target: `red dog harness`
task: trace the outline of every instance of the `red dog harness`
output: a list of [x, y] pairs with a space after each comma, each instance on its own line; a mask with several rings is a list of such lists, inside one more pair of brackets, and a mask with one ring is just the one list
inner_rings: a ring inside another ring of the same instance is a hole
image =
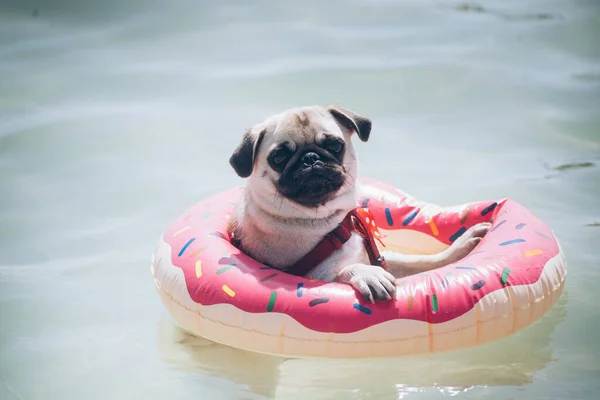
[[306, 255], [284, 271], [288, 273], [299, 276], [304, 276], [311, 270], [337, 250], [341, 248], [350, 238], [354, 230], [363, 237], [366, 250], [371, 264], [377, 266], [387, 269], [386, 263], [384, 258], [380, 253], [375, 242], [376, 237], [385, 248], [380, 239], [381, 236], [374, 221], [373, 216], [367, 208], [356, 208], [349, 212], [348, 214], [338, 227], [326, 235], [322, 241]]

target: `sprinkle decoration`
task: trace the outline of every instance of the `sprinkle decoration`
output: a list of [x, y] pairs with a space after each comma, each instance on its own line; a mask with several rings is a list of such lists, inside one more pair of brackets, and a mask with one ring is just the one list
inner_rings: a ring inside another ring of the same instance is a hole
[[277, 297], [277, 292], [275, 291], [273, 291], [270, 296], [269, 301], [267, 307], [267, 311], [270, 312], [273, 310]]
[[385, 213], [387, 222], [390, 227], [394, 225], [394, 222], [392, 217], [391, 212], [389, 207], [385, 208]]
[[372, 312], [372, 310], [364, 306], [357, 303], [355, 303], [352, 307], [368, 315], [370, 315]]
[[469, 215], [471, 210], [470, 207], [467, 207], [463, 212], [463, 213], [460, 219], [460, 224], [464, 224], [466, 221]]
[[191, 258], [193, 258], [201, 252], [206, 249], [205, 247], [201, 247], [197, 249], [188, 256]]
[[224, 273], [228, 271], [237, 265], [235, 264], [231, 264], [227, 266], [220, 269], [216, 271], [216, 274], [219, 275]]
[[182, 248], [178, 254], [178, 257], [181, 257], [186, 250], [190, 245], [191, 243], [195, 241], [195, 238], [191, 238]]
[[466, 232], [466, 227], [463, 226], [449, 238], [450, 242], [453, 242], [461, 236]]
[[492, 211], [497, 207], [498, 203], [496, 202], [492, 203], [492, 204], [485, 208], [481, 211], [481, 215], [484, 216], [491, 212]]
[[544, 234], [538, 231], [535, 231], [533, 232], [542, 237], [543, 237], [548, 240], [551, 240], [551, 238]]
[[325, 297], [321, 298], [314, 299], [309, 302], [309, 306], [312, 307], [329, 302], [329, 298]]
[[520, 230], [525, 226], [528, 224], [524, 223], [519, 223], [519, 224], [515, 226], [515, 230]]
[[431, 308], [433, 313], [436, 313], [438, 310], [438, 302], [437, 295], [435, 294], [431, 294]]
[[189, 226], [187, 226], [177, 231], [173, 234], [173, 237], [175, 237], [184, 232], [192, 228]]
[[501, 280], [500, 280], [502, 285], [506, 285], [507, 282], [511, 271], [507, 268], [504, 268], [502, 273]]
[[437, 237], [439, 234], [438, 228], [437, 227], [432, 217], [428, 221], [428, 225], [429, 225], [433, 235]]
[[260, 279], [260, 282], [264, 282], [269, 280], [273, 278], [278, 275], [279, 275], [278, 273], [275, 273], [271, 274]]
[[201, 260], [197, 260], [195, 264], [195, 268], [196, 278], [200, 278], [202, 275], [202, 264]]
[[525, 242], [525, 239], [519, 238], [517, 239], [515, 239], [503, 242], [498, 245], [501, 246], [505, 246], [514, 244], [519, 243], [521, 243]]
[[228, 286], [223, 284], [222, 289], [228, 296], [233, 297], [235, 296], [235, 291], [234, 291]]
[[493, 232], [494, 231], [501, 226], [507, 222], [507, 220], [504, 220], [500, 222], [495, 226], [491, 229], [490, 228], [489, 232]]
[[522, 254], [526, 257], [529, 258], [534, 256], [543, 254], [543, 251], [539, 249], [534, 249], [532, 250], [526, 251]]
[[479, 280], [479, 281], [471, 285], [471, 289], [474, 290], [478, 290], [485, 286], [485, 281], [483, 280]]
[[419, 211], [420, 210], [416, 210], [408, 216], [403, 222], [402, 224], [403, 226], [407, 226], [417, 215]]
[[297, 288], [297, 297], [302, 297], [303, 293], [303, 288], [304, 284], [302, 283], [298, 283]]

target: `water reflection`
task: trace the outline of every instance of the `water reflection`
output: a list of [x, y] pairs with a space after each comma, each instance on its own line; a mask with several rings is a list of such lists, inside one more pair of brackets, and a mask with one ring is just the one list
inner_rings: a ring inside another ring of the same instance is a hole
[[358, 360], [333, 360], [287, 359], [238, 350], [196, 337], [178, 328], [165, 316], [158, 325], [157, 344], [160, 357], [174, 369], [191, 373], [200, 373], [220, 376], [247, 387], [253, 393], [267, 397], [303, 398], [320, 399], [338, 395], [350, 398], [359, 398], [364, 390], [380, 398], [390, 398], [431, 389], [447, 395], [468, 391], [474, 387], [501, 386], [522, 386], [532, 382], [534, 375], [554, 359], [549, 343], [556, 327], [566, 319], [567, 312], [566, 307], [568, 295], [566, 291], [550, 312], [532, 326], [506, 339], [471, 349], [422, 357], [411, 357], [396, 359]]

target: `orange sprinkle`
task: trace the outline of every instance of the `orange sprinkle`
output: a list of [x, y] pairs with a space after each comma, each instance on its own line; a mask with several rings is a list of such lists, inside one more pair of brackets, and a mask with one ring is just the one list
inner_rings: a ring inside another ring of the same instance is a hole
[[462, 217], [461, 215], [460, 223], [463, 224], [465, 223], [468, 216], [470, 212], [470, 207], [467, 207], [463, 212]]
[[524, 252], [523, 255], [526, 257], [532, 257], [534, 256], [543, 254], [543, 251], [539, 249], [535, 249]]
[[436, 226], [434, 221], [432, 217], [431, 219], [429, 219], [428, 223], [431, 229], [434, 236], [438, 236], [439, 234], [439, 232], [437, 226]]
[[204, 247], [200, 247], [202, 248], [199, 248], [190, 254], [190, 258], [194, 258], [197, 255], [206, 248]]

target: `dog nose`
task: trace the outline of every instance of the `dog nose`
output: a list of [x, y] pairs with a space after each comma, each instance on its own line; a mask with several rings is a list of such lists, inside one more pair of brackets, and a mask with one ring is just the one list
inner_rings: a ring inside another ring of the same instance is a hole
[[303, 164], [310, 166], [314, 165], [320, 158], [319, 155], [314, 152], [308, 152], [302, 156], [302, 160]]

